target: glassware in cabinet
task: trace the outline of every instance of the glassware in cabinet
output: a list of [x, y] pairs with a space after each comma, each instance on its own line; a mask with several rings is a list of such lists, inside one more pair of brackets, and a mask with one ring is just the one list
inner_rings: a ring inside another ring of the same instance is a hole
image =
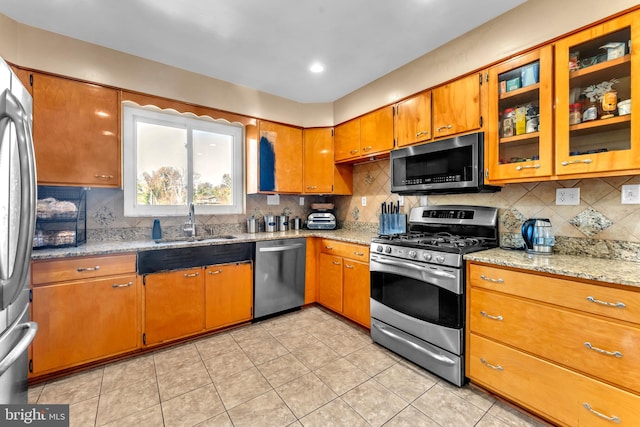
[[489, 70], [489, 122], [487, 128], [487, 140], [486, 145], [489, 155], [489, 180], [521, 182], [552, 175], [552, 82], [552, 63], [553, 55], [551, 46], [546, 46], [539, 49], [517, 57], [495, 66]]
[[[640, 59], [631, 46], [640, 46], [640, 10], [611, 20], [558, 41], [555, 48], [556, 100], [555, 122], [556, 174], [560, 176], [615, 172], [640, 168], [640, 147], [638, 123], [633, 114], [634, 109], [640, 108], [636, 100], [640, 95], [640, 81], [636, 76], [640, 75]], [[613, 105], [629, 99], [632, 106], [630, 110], [614, 108]], [[575, 108], [580, 103], [580, 121], [576, 121]]]

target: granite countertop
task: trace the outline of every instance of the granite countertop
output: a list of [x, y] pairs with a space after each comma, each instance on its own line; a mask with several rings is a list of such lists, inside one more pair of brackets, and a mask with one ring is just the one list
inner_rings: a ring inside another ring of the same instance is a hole
[[61, 258], [79, 256], [106, 255], [111, 254], [193, 246], [202, 246], [261, 241], [265, 240], [286, 239], [300, 237], [319, 237], [365, 245], [369, 245], [372, 238], [378, 234], [366, 232], [338, 229], [336, 230], [294, 230], [282, 232], [241, 233], [233, 234], [233, 239], [190, 241], [178, 241], [157, 243], [152, 240], [128, 241], [88, 242], [77, 247], [68, 247], [32, 250], [32, 260]]
[[466, 260], [522, 269], [596, 281], [640, 287], [640, 263], [635, 262], [570, 255], [555, 254], [551, 255], [532, 255], [520, 250], [508, 250], [496, 248], [464, 255]]

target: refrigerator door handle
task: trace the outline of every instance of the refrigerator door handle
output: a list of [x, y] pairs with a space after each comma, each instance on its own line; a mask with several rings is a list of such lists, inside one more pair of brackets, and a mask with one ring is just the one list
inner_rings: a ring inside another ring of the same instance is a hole
[[26, 330], [25, 334], [15, 346], [0, 363], [0, 376], [2, 376], [16, 361], [28, 348], [35, 336], [38, 328], [37, 322], [27, 322], [16, 325], [16, 330]]

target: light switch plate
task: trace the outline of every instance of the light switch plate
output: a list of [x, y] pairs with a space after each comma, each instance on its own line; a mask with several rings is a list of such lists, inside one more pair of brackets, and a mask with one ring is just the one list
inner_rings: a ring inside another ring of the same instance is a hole
[[580, 205], [580, 188], [557, 188], [556, 191], [556, 205]]
[[427, 206], [428, 202], [427, 197], [425, 194], [424, 196], [420, 196], [420, 206]]
[[299, 197], [299, 204], [300, 206], [304, 206], [304, 197]]
[[366, 196], [363, 196], [361, 200], [361, 204], [362, 206], [366, 206], [367, 205], [367, 201]]
[[267, 195], [267, 205], [279, 205], [280, 203], [278, 194], [274, 194], [276, 195]]
[[627, 185], [622, 185], [621, 192], [621, 204], [640, 204], [640, 184], [629, 184]]
[[404, 196], [400, 195], [399, 194], [398, 199], [399, 206], [404, 206]]

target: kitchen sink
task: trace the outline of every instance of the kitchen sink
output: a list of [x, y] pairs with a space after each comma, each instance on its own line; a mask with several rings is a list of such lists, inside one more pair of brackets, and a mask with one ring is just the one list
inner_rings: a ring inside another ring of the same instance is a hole
[[212, 241], [229, 240], [237, 239], [232, 235], [203, 235], [199, 236], [184, 236], [180, 237], [170, 238], [155, 239], [154, 242], [159, 244], [160, 243], [186, 242]]

